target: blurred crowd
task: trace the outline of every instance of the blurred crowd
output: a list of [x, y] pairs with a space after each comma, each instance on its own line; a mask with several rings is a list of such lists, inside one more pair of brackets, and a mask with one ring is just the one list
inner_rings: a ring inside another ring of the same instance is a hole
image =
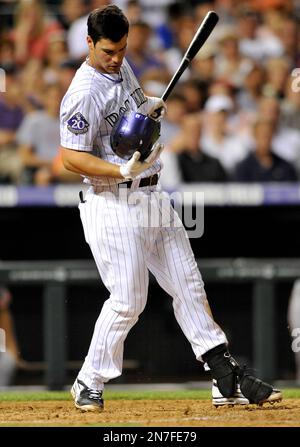
[[7, 0], [0, 3], [0, 75], [5, 75], [5, 92], [0, 92], [0, 183], [45, 185], [81, 181], [81, 177], [64, 170], [59, 151], [59, 109], [61, 100], [78, 68], [87, 56], [86, 29], [87, 16], [92, 9], [114, 3], [121, 7], [131, 23], [128, 45], [127, 58], [147, 95], [160, 96], [177, 68], [197, 28], [209, 10], [215, 10], [221, 19], [209, 39], [197, 55], [167, 102], [168, 112], [162, 124], [161, 139], [166, 147], [162, 157], [165, 166], [161, 178], [164, 188], [174, 188], [180, 182], [236, 182], [298, 181], [300, 177], [300, 38], [299, 30], [300, 0], [188, 0], [184, 1], [160, 0], [54, 0], [45, 2], [38, 0]]

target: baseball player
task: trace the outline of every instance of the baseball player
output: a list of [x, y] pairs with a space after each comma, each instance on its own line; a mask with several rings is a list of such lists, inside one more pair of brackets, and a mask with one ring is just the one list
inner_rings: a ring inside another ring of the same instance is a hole
[[[105, 8], [92, 11], [88, 18], [88, 36], [89, 56], [78, 70], [61, 104], [61, 140], [63, 163], [68, 170], [81, 174], [90, 186], [79, 207], [85, 238], [90, 247], [103, 282], [111, 294], [104, 304], [95, 326], [90, 346], [83, 365], [71, 389], [76, 407], [84, 411], [100, 411], [104, 408], [103, 397], [104, 384], [122, 374], [123, 350], [124, 342], [129, 331], [137, 321], [146, 304], [149, 276], [149, 271], [153, 273], [161, 287], [172, 297], [175, 316], [183, 332], [189, 341], [198, 361], [205, 363], [213, 378], [214, 403], [261, 403], [281, 400], [281, 392], [242, 370], [228, 351], [228, 344], [225, 334], [213, 319], [206, 296], [203, 283], [184, 227], [169, 201], [165, 198], [162, 204], [158, 187], [158, 178], [162, 165], [159, 158], [163, 145], [155, 143], [148, 157], [142, 161], [140, 152], [136, 151], [129, 160], [118, 157], [110, 144], [110, 135], [121, 113], [131, 111], [161, 119], [166, 109], [162, 99], [145, 96], [124, 56], [126, 49], [129, 26], [126, 18], [118, 7], [111, 5]], [[150, 208], [166, 219], [158, 225], [134, 225], [141, 215], [145, 217], [145, 200]], [[131, 202], [123, 191], [139, 199]]]

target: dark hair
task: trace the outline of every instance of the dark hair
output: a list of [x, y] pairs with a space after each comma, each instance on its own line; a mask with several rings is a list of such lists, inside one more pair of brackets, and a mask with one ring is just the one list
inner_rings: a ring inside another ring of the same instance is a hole
[[121, 10], [121, 9], [114, 5], [110, 5], [102, 9], [103, 8], [99, 8], [92, 11], [88, 18], [87, 27], [88, 25], [88, 34], [91, 38], [95, 46], [99, 40], [103, 38], [108, 39], [114, 42], [119, 42], [124, 35], [128, 34], [129, 26], [128, 20]]

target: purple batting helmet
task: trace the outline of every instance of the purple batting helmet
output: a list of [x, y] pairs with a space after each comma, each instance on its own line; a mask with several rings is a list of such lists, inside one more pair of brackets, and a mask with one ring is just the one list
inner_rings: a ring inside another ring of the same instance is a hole
[[140, 160], [144, 160], [150, 154], [152, 146], [156, 142], [160, 135], [160, 130], [161, 126], [160, 123], [147, 116], [137, 112], [126, 112], [122, 114], [114, 125], [110, 137], [110, 141], [113, 151], [120, 157], [124, 159], [129, 160], [135, 151], [139, 151], [141, 154]]

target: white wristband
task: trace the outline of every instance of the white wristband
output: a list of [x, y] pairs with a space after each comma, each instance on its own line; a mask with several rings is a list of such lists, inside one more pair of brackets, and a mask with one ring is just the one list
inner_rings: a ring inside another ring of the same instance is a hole
[[128, 180], [132, 179], [128, 171], [128, 169], [126, 165], [121, 165], [120, 168], [120, 173], [124, 178], [124, 179]]

